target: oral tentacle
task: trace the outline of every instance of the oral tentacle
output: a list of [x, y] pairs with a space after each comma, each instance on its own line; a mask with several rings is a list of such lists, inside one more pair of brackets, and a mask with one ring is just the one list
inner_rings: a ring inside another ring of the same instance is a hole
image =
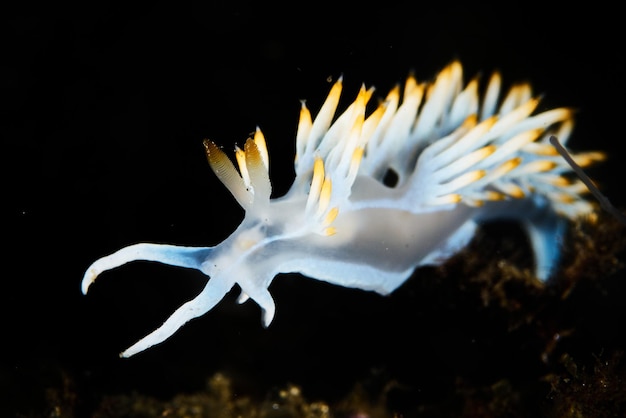
[[81, 284], [83, 294], [87, 293], [90, 286], [102, 272], [118, 267], [133, 261], [152, 261], [179, 267], [190, 268], [201, 270], [202, 263], [208, 259], [214, 247], [188, 247], [147, 243], [140, 243], [123, 248], [94, 262], [86, 271]]
[[158, 328], [121, 353], [120, 356], [126, 358], [145, 350], [164, 341], [172, 335], [181, 327], [190, 320], [203, 315], [217, 305], [234, 285], [234, 282], [225, 280], [209, 280], [206, 286], [198, 296], [182, 305]]

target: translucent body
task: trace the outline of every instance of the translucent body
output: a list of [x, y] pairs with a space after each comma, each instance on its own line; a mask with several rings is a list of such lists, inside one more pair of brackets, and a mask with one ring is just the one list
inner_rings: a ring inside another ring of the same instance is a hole
[[[342, 80], [337, 81], [314, 121], [303, 104], [297, 135], [296, 177], [290, 191], [283, 197], [270, 200], [269, 159], [264, 137], [259, 130], [235, 153], [238, 169], [214, 143], [205, 141], [208, 159], [214, 171], [245, 211], [245, 219], [232, 235], [215, 247], [196, 248], [151, 244], [132, 245], [96, 261], [87, 270], [82, 284], [84, 293], [101, 272], [134, 260], [149, 260], [199, 270], [210, 278], [205, 288], [196, 298], [184, 304], [160, 327], [121, 354], [128, 357], [166, 339], [186, 322], [211, 310], [236, 283], [241, 289], [240, 302], [251, 298], [263, 309], [263, 322], [268, 327], [276, 309], [268, 288], [276, 274], [293, 272], [338, 285], [388, 294], [402, 284], [418, 266], [443, 262], [467, 244], [480, 223], [498, 219], [518, 220], [528, 233], [535, 253], [537, 277], [546, 281], [558, 260], [560, 235], [565, 221], [591, 213], [593, 207], [579, 195], [586, 187], [563, 176], [571, 170], [548, 141], [551, 134], [566, 142], [572, 126], [570, 110], [556, 109], [533, 115], [538, 100], [532, 98], [529, 85], [515, 86], [500, 103], [500, 75], [493, 75], [481, 101], [476, 79], [463, 88], [461, 65], [456, 61], [441, 72], [433, 83], [418, 84], [412, 76], [407, 80], [402, 98], [395, 87], [371, 114], [365, 110], [374, 90], [361, 89], [355, 101], [335, 120]], [[573, 155], [579, 164], [586, 165], [603, 157], [600, 152]], [[399, 180], [392, 188], [383, 184], [383, 178], [391, 170]]]

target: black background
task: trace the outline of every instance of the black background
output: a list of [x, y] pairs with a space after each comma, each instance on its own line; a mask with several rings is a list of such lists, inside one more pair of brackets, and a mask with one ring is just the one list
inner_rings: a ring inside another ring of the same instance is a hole
[[[466, 78], [500, 69], [506, 84], [530, 80], [536, 92], [544, 94], [541, 109], [568, 105], [578, 110], [576, 130], [569, 144], [573, 150], [595, 149], [608, 151], [609, 159], [591, 172], [614, 204], [623, 206], [624, 98], [626, 94], [623, 22], [617, 9], [586, 5], [549, 8], [547, 3], [507, 2], [496, 5], [404, 2], [333, 4], [299, 2], [282, 7], [236, 2], [157, 3], [139, 6], [96, 1], [72, 7], [55, 3], [41, 8], [7, 11], [1, 28], [0, 91], [3, 182], [4, 266], [0, 320], [2, 325], [1, 398], [44, 410], [44, 387], [53, 386], [61, 369], [76, 381], [80, 410], [88, 414], [103, 394], [138, 392], [163, 398], [203, 388], [207, 377], [219, 369], [240, 377], [241, 393], [261, 396], [270, 387], [292, 382], [302, 385], [307, 396], [331, 401], [345, 395], [355, 380], [381, 370], [418, 382], [423, 399], [442, 397], [444, 383], [430, 381], [429, 367], [498, 368], [498, 360], [477, 352], [473, 366], [450, 363], [456, 347], [444, 344], [459, 326], [453, 319], [429, 326], [442, 311], [421, 311], [423, 297], [404, 287], [391, 298], [338, 288], [295, 275], [279, 276], [271, 287], [278, 308], [270, 329], [261, 328], [259, 308], [252, 303], [237, 306], [231, 294], [212, 312], [188, 324], [163, 344], [130, 359], [118, 359], [117, 354], [165, 320], [174, 308], [198, 293], [206, 281], [200, 273], [140, 262], [103, 275], [87, 297], [80, 294], [80, 281], [87, 266], [96, 259], [130, 243], [148, 241], [201, 246], [217, 244], [238, 226], [243, 211], [210, 171], [201, 142], [207, 137], [228, 148], [242, 143], [258, 124], [267, 138], [275, 196], [285, 193], [293, 177], [294, 138], [301, 99], [315, 112], [335, 78], [345, 76], [344, 106], [363, 83], [376, 86], [381, 97], [412, 70], [420, 80], [428, 79], [454, 58], [462, 61]], [[412, 353], [432, 357], [405, 366]], [[425, 328], [441, 338], [421, 339]], [[489, 330], [477, 328], [476, 335], [489, 335]]]

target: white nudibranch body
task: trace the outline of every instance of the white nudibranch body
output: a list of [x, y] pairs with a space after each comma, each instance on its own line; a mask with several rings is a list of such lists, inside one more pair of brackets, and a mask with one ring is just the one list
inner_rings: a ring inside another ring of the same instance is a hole
[[[87, 270], [81, 286], [84, 294], [100, 273], [134, 260], [148, 260], [199, 270], [210, 278], [200, 295], [178, 308], [163, 325], [120, 354], [125, 358], [164, 341], [186, 322], [211, 310], [237, 283], [241, 290], [240, 302], [251, 298], [262, 308], [264, 326], [270, 325], [276, 309], [268, 288], [276, 274], [294, 272], [334, 284], [389, 294], [407, 280], [417, 266], [440, 264], [468, 244], [479, 224], [500, 218], [518, 221], [528, 233], [534, 251], [537, 278], [547, 280], [558, 262], [560, 236], [566, 221], [593, 214], [593, 205], [580, 196], [587, 189], [580, 181], [570, 178], [571, 169], [548, 141], [553, 134], [565, 145], [573, 127], [572, 110], [561, 108], [535, 113], [539, 100], [532, 96], [529, 84], [516, 85], [500, 100], [501, 76], [493, 73], [481, 98], [477, 79], [464, 86], [461, 63], [453, 62], [431, 82], [419, 83], [410, 75], [403, 89], [394, 87], [372, 112], [367, 109], [374, 89], [361, 88], [355, 101], [335, 118], [343, 80], [337, 80], [314, 120], [303, 102], [296, 139], [295, 180], [289, 191], [282, 197], [270, 199], [269, 159], [264, 137], [259, 129], [235, 154], [238, 169], [212, 141], [204, 141], [210, 167], [246, 212], [243, 221], [233, 234], [217, 246], [200, 248], [145, 243], [128, 246], [93, 263]], [[600, 152], [572, 154], [578, 165], [585, 166], [604, 157]], [[389, 172], [394, 172], [397, 182], [392, 188], [382, 182]]]

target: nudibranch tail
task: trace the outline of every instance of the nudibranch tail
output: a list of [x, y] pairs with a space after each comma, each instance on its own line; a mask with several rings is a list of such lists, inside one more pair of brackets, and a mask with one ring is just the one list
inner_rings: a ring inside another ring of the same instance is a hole
[[574, 171], [605, 158], [601, 152], [571, 153], [550, 139], [555, 135], [565, 145], [573, 130], [573, 112], [567, 108], [538, 111], [541, 98], [534, 96], [528, 83], [515, 85], [502, 97], [502, 76], [493, 72], [482, 95], [477, 77], [464, 84], [462, 65], [456, 60], [441, 71], [431, 82], [421, 82], [411, 73], [402, 88], [397, 84], [376, 107], [367, 108], [375, 89], [362, 86], [351, 104], [338, 113], [343, 85], [341, 76], [334, 84], [315, 118], [302, 101], [296, 137], [295, 180], [286, 195], [272, 199], [268, 153], [265, 139], [259, 127], [241, 148], [235, 147], [233, 162], [212, 140], [203, 141], [211, 168], [246, 213], [241, 224], [229, 237], [215, 247], [194, 248], [152, 244], [133, 244], [95, 262], [87, 269], [82, 285], [84, 294], [100, 273], [134, 260], [154, 261], [199, 270], [208, 277], [208, 284], [197, 297], [181, 306], [164, 324], [121, 354], [126, 358], [166, 339], [186, 322], [212, 309], [236, 284], [242, 289], [238, 301], [252, 300], [261, 307], [265, 327], [271, 323], [276, 307], [268, 289], [276, 274], [294, 272], [334, 284], [387, 294], [400, 286], [418, 266], [441, 263], [467, 245], [480, 223], [504, 219], [518, 221], [529, 237], [535, 257], [535, 274], [543, 282], [554, 274], [567, 221], [593, 214], [595, 205], [585, 199], [585, 179], [576, 178]]

